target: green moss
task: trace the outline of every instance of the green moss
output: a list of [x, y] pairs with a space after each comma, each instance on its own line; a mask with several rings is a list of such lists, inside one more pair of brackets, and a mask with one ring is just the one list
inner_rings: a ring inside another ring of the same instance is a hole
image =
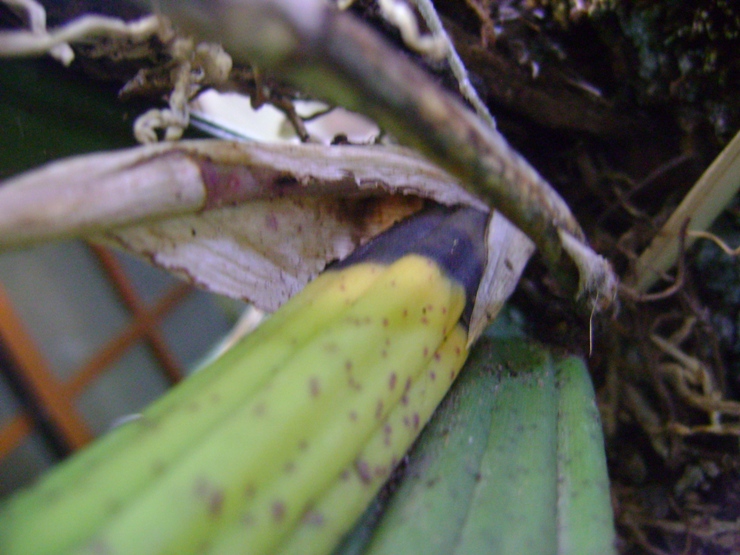
[[597, 22], [607, 14], [616, 14], [624, 34], [631, 43], [636, 61], [638, 96], [643, 103], [650, 104], [678, 101], [687, 107], [700, 112], [712, 123], [719, 138], [726, 142], [740, 125], [740, 98], [735, 92], [740, 89], [740, 60], [737, 55], [740, 50], [740, 4], [731, 0], [701, 0], [697, 2], [678, 0], [645, 3], [622, 0], [609, 0], [595, 3], [592, 12]]

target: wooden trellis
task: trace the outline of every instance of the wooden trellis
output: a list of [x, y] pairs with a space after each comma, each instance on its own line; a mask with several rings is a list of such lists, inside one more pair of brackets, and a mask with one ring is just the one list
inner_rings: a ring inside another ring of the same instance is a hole
[[13, 306], [1, 282], [0, 285], [0, 343], [10, 362], [6, 371], [13, 373], [10, 379], [20, 384], [28, 394], [24, 408], [0, 425], [0, 460], [6, 457], [43, 423], [45, 432], [54, 436], [50, 438], [66, 452], [73, 452], [93, 439], [94, 434], [76, 407], [75, 402], [95, 381], [102, 374], [127, 353], [133, 346], [142, 340], [149, 346], [161, 371], [169, 383], [173, 384], [182, 379], [184, 372], [161, 333], [160, 326], [163, 320], [176, 309], [193, 290], [192, 286], [184, 283], [175, 284], [153, 304], [147, 305], [136, 291], [117, 258], [104, 247], [90, 246], [105, 275], [130, 315], [128, 324], [96, 351], [87, 361], [74, 371], [70, 379], [63, 381], [56, 376]]

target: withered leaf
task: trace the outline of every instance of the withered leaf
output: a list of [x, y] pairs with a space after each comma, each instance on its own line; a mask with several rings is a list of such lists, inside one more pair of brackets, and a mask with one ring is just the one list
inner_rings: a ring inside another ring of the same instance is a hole
[[331, 196], [289, 197], [253, 201], [238, 206], [214, 209], [191, 215], [172, 217], [148, 224], [115, 229], [91, 238], [143, 256], [155, 264], [213, 292], [250, 301], [263, 310], [274, 311], [321, 271], [329, 261], [344, 258], [361, 243], [419, 209], [423, 201], [417, 196], [386, 196], [344, 199]]
[[[487, 210], [486, 205], [462, 188], [452, 177], [409, 150], [389, 147], [266, 144], [219, 141], [188, 141], [144, 146], [123, 151], [86, 156], [58, 162], [6, 181], [0, 189], [0, 247], [10, 247], [64, 237], [82, 237], [117, 246], [140, 256], [208, 290], [249, 301], [266, 310], [275, 310], [331, 262], [344, 256], [397, 221], [419, 210], [427, 199], [448, 205], [465, 204]], [[471, 336], [476, 336], [497, 312], [511, 293], [533, 249], [532, 242], [498, 213], [489, 228], [489, 264], [474, 308]]]

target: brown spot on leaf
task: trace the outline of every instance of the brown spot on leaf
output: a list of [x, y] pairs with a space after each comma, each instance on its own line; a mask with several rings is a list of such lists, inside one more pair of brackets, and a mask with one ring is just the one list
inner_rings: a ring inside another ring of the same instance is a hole
[[252, 197], [260, 188], [260, 180], [266, 172], [260, 172], [258, 168], [251, 169], [245, 166], [237, 166], [221, 163], [216, 163], [205, 157], [199, 157], [198, 163], [207, 194], [205, 208], [213, 208], [228, 205]]
[[345, 364], [345, 370], [347, 374], [348, 386], [352, 389], [356, 391], [361, 391], [362, 387], [361, 383], [353, 376], [352, 369], [352, 362], [348, 360]]
[[95, 539], [87, 545], [87, 549], [94, 555], [111, 555], [114, 553], [114, 549], [103, 539]]
[[372, 475], [371, 470], [367, 462], [362, 460], [357, 460], [355, 463], [355, 467], [359, 477], [363, 484], [368, 485], [372, 482]]
[[286, 513], [286, 508], [284, 503], [280, 501], [276, 501], [272, 504], [271, 511], [273, 519], [277, 522], [282, 522], [285, 517]]
[[250, 483], [245, 486], [244, 491], [244, 497], [248, 499], [253, 498], [256, 493], [256, 489], [255, 485]]
[[265, 224], [266, 228], [272, 231], [277, 232], [279, 228], [278, 220], [274, 213], [269, 213], [265, 218]]
[[206, 478], [201, 477], [196, 480], [194, 487], [194, 492], [197, 497], [206, 503], [207, 511], [210, 516], [214, 517], [218, 517], [221, 513], [224, 501], [224, 491], [211, 482]]
[[212, 494], [209, 500], [209, 514], [214, 517], [218, 517], [221, 513], [223, 507], [224, 497], [224, 493], [221, 491], [217, 491]]
[[318, 397], [321, 391], [320, 382], [317, 377], [311, 377], [309, 380], [309, 389], [311, 397]]
[[315, 509], [311, 508], [306, 511], [303, 516], [302, 521], [305, 524], [312, 526], [318, 527], [324, 525], [324, 517], [322, 513]]
[[380, 419], [382, 417], [383, 413], [384, 404], [382, 400], [379, 400], [376, 406], [375, 417], [376, 419]]
[[392, 392], [394, 390], [397, 382], [397, 375], [395, 372], [391, 372], [391, 373], [389, 377], [389, 388]]

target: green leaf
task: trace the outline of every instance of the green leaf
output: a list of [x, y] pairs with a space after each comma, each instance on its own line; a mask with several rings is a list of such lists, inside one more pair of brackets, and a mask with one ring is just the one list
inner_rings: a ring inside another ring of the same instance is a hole
[[607, 555], [614, 552], [614, 530], [603, 442], [590, 379], [582, 361], [573, 357], [557, 362], [547, 349], [525, 339], [481, 339], [460, 377], [412, 451], [403, 476], [379, 517], [377, 504], [335, 554], [362, 553], [366, 555], [394, 554], [455, 555], [489, 553], [504, 555], [512, 554]]
[[51, 60], [0, 60], [0, 172], [0, 180], [49, 161], [72, 155], [135, 145], [132, 129], [134, 118], [144, 107], [138, 103], [123, 104], [117, 97], [117, 85], [96, 83], [79, 72], [65, 68]]
[[558, 553], [572, 555], [606, 554], [614, 552], [615, 535], [602, 429], [590, 377], [583, 362], [579, 358], [571, 357], [559, 362], [556, 367], [556, 377], [559, 394], [558, 407]]

